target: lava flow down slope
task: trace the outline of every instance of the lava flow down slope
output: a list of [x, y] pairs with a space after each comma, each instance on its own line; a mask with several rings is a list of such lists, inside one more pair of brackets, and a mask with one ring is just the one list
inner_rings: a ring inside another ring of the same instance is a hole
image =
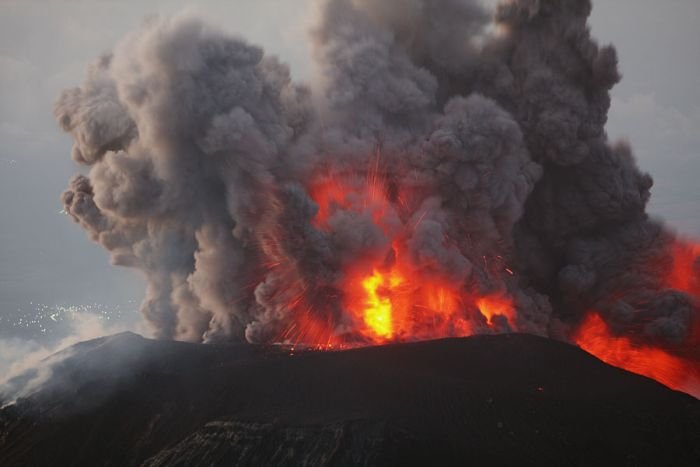
[[73, 178], [62, 197], [66, 212], [111, 253], [112, 263], [141, 270], [148, 284], [141, 309], [157, 338], [193, 342], [281, 343], [327, 350], [483, 334], [526, 333], [577, 344], [605, 361], [655, 379], [675, 389], [700, 397], [700, 245], [677, 235], [645, 213], [653, 178], [638, 169], [629, 144], [609, 141], [605, 129], [611, 89], [620, 79], [615, 48], [596, 43], [586, 22], [593, 6], [589, 0], [508, 0], [490, 12], [476, 0], [328, 0], [323, 2], [310, 38], [318, 72], [309, 84], [295, 83], [286, 64], [243, 39], [225, 33], [190, 14], [148, 20], [91, 65], [81, 86], [62, 92], [54, 110], [57, 122], [74, 140], [72, 158], [90, 170]]

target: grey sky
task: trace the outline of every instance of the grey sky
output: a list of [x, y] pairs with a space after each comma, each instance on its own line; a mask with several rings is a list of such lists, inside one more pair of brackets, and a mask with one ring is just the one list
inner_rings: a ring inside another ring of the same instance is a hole
[[[60, 213], [59, 197], [71, 175], [80, 169], [70, 160], [70, 137], [60, 132], [52, 117], [52, 104], [62, 89], [80, 84], [87, 64], [100, 54], [110, 50], [120, 37], [150, 15], [175, 13], [193, 2], [179, 1], [62, 1], [6, 0], [0, 3], [0, 286], [0, 338], [21, 333], [21, 329], [8, 325], [20, 316], [30, 315], [39, 302], [50, 306], [93, 303], [126, 306], [139, 300], [144, 288], [135, 272], [109, 266], [107, 253], [87, 240], [83, 231]], [[611, 137], [631, 140], [641, 166], [656, 178], [651, 210], [687, 235], [700, 236], [700, 185], [695, 180], [700, 171], [700, 2], [696, 0], [594, 0], [593, 31], [602, 43], [613, 42], [618, 49], [624, 79], [615, 89], [608, 128]], [[304, 81], [312, 78], [314, 72], [305, 36], [314, 3], [302, 0], [256, 0], [210, 1], [191, 7], [226, 30], [261, 45], [291, 65], [293, 76]]]

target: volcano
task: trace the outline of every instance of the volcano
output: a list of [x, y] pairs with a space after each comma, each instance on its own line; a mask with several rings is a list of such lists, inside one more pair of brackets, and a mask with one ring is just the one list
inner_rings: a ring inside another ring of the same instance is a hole
[[505, 0], [492, 10], [477, 0], [322, 0], [308, 40], [318, 72], [306, 82], [295, 79], [288, 64], [259, 47], [188, 12], [146, 21], [89, 66], [83, 83], [60, 93], [53, 112], [59, 125], [73, 139], [72, 159], [87, 168], [71, 179], [61, 198], [65, 213], [110, 253], [112, 263], [141, 271], [147, 285], [140, 309], [154, 338], [195, 343], [240, 343], [306, 346], [333, 350], [486, 334], [525, 333], [574, 343], [610, 364], [638, 373], [695, 396], [700, 394], [700, 241], [677, 234], [646, 211], [654, 180], [638, 166], [630, 143], [610, 140], [606, 128], [612, 90], [621, 78], [616, 49], [593, 38], [588, 20], [594, 4], [589, 0]]
[[700, 465], [700, 401], [641, 376], [608, 365], [570, 344], [525, 334], [484, 335], [325, 352], [278, 345], [224, 344], [203, 345], [147, 339], [128, 333], [82, 342], [54, 357], [49, 379], [35, 392], [0, 411], [0, 463], [4, 465], [411, 465]]
[[297, 81], [281, 58], [188, 12], [146, 21], [88, 67], [84, 82], [61, 93], [53, 111], [58, 124], [73, 139], [72, 159], [87, 168], [71, 179], [61, 198], [65, 213], [110, 254], [112, 263], [140, 270], [147, 284], [140, 310], [158, 343], [129, 334], [88, 342], [56, 357], [50, 375], [43, 370], [10, 383], [12, 387], [42, 388], [3, 410], [2, 456], [5, 463], [149, 465], [411, 464], [700, 465], [700, 415], [696, 396], [700, 395], [700, 242], [680, 236], [646, 212], [654, 180], [637, 165], [630, 143], [609, 140], [606, 125], [612, 90], [621, 78], [615, 47], [597, 43], [588, 24], [592, 0], [504, 0], [491, 11], [478, 0], [324, 0], [309, 39], [318, 74], [306, 82]]

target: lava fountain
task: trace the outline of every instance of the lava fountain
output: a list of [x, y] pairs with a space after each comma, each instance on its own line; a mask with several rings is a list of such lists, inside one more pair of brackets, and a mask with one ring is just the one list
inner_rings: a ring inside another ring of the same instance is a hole
[[[362, 218], [386, 238], [386, 247], [371, 255], [360, 254], [350, 260], [334, 288], [342, 309], [349, 318], [342, 339], [343, 345], [375, 344], [446, 337], [463, 337], [479, 332], [496, 332], [500, 329], [496, 323], [507, 324], [514, 316], [513, 300], [505, 290], [480, 293], [473, 284], [452, 280], [440, 272], [437, 266], [422, 262], [410, 253], [409, 240], [429, 214], [429, 209], [420, 197], [420, 190], [412, 191], [395, 187], [380, 168], [380, 156], [377, 152], [366, 171], [354, 171], [318, 176], [308, 189], [318, 208], [312, 222], [317, 229], [330, 232], [337, 228], [339, 218], [350, 215], [356, 218]], [[452, 241], [447, 234], [439, 241], [449, 248]], [[509, 276], [513, 271], [501, 265], [501, 273]], [[328, 328], [328, 334], [339, 334], [336, 330]], [[283, 332], [282, 339], [288, 339], [290, 334]]]

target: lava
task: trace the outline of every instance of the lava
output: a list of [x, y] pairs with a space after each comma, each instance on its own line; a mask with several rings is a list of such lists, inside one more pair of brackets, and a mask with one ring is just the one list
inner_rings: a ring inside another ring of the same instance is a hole
[[337, 286], [344, 310], [349, 314], [352, 326], [350, 340], [373, 344], [454, 336], [466, 336], [472, 334], [473, 330], [466, 315], [465, 303], [467, 294], [463, 284], [451, 281], [414, 264], [411, 260], [406, 241], [426, 216], [426, 211], [415, 217], [415, 206], [409, 206], [405, 200], [414, 198], [407, 190], [392, 194], [391, 185], [381, 174], [378, 154], [366, 171], [317, 176], [310, 185], [309, 192], [319, 207], [313, 224], [321, 230], [329, 230], [336, 216], [350, 213], [372, 223], [382, 234], [388, 245], [383, 253], [368, 257], [359, 257], [348, 266]]
[[[83, 85], [63, 91], [53, 110], [59, 126], [72, 136], [74, 161], [93, 168], [72, 178], [61, 198], [65, 213], [111, 253], [113, 263], [139, 269], [149, 283], [140, 309], [158, 338], [204, 342], [278, 343], [321, 348], [382, 344], [485, 333], [524, 332], [559, 338], [565, 325], [582, 322], [578, 344], [610, 362], [684, 388], [683, 374], [696, 371], [700, 356], [700, 245], [680, 238], [645, 212], [654, 181], [637, 166], [631, 145], [609, 142], [605, 128], [610, 91], [620, 78], [614, 47], [599, 47], [586, 22], [591, 2], [510, 0], [494, 15], [477, 7], [477, 1], [401, 2], [401, 12], [368, 1], [338, 0], [321, 9], [311, 44], [323, 79], [306, 85], [294, 81], [287, 66], [246, 41], [222, 34], [189, 15], [146, 24], [90, 67]], [[495, 27], [503, 34], [481, 34]], [[586, 309], [600, 310], [586, 319]]]
[[487, 320], [490, 325], [493, 325], [495, 316], [501, 316], [507, 319], [509, 323], [513, 323], [515, 316], [515, 309], [512, 301], [507, 295], [489, 295], [478, 298], [476, 304], [480, 312]]
[[404, 263], [399, 261], [388, 270], [375, 269], [368, 275], [359, 275], [344, 286], [345, 306], [357, 324], [353, 329], [361, 334], [363, 340], [372, 343], [418, 340], [454, 336], [452, 337], [473, 335], [473, 329], [467, 317], [464, 299], [465, 291], [461, 295], [457, 285], [431, 278], [411, 269]]
[[695, 363], [673, 355], [663, 350], [648, 346], [637, 345], [627, 337], [613, 335], [604, 321], [597, 312], [589, 312], [574, 337], [576, 343], [580, 347], [608, 364], [651, 378], [673, 389], [679, 390], [700, 398], [700, 363]]
[[367, 300], [364, 304], [364, 322], [376, 336], [383, 338], [391, 338], [394, 332], [393, 325], [393, 307], [391, 296], [386, 292], [395, 289], [405, 281], [399, 274], [392, 274], [388, 277], [377, 270], [372, 275], [366, 278], [361, 282], [367, 296]]
[[[517, 305], [506, 290], [481, 293], [463, 283], [455, 282], [415, 264], [411, 257], [406, 241], [428, 214], [424, 211], [418, 212], [419, 196], [404, 189], [396, 189], [393, 197], [376, 161], [365, 173], [360, 172], [318, 176], [308, 189], [319, 208], [312, 223], [320, 230], [331, 231], [335, 216], [353, 215], [364, 218], [382, 232], [386, 240], [386, 251], [354, 259], [344, 272], [337, 286], [343, 309], [351, 321], [344, 344], [359, 345], [449, 337], [461, 337], [483, 332], [517, 331]], [[577, 331], [574, 340], [579, 346], [607, 363], [656, 380], [672, 388], [700, 397], [700, 364], [651, 345], [638, 345], [631, 337], [614, 335], [597, 312], [589, 312]], [[659, 258], [664, 267], [659, 267], [659, 284], [700, 299], [699, 265], [700, 245], [689, 241], [673, 241], [665, 257]], [[516, 273], [506, 266], [503, 257], [482, 258], [487, 271], [501, 270], [511, 276]], [[312, 321], [303, 337], [333, 335], [333, 330], [324, 324]], [[700, 336], [700, 329], [692, 335]]]
[[[481, 293], [474, 287], [446, 275], [432, 264], [418, 264], [411, 254], [407, 241], [430, 213], [421, 206], [420, 188], [414, 192], [404, 187], [395, 187], [382, 175], [378, 154], [365, 171], [317, 174], [309, 184], [308, 190], [318, 207], [312, 224], [321, 231], [332, 231], [337, 220], [350, 215], [370, 223], [381, 233], [386, 245], [373, 253], [361, 254], [349, 262], [336, 286], [343, 310], [351, 321], [344, 332], [347, 341], [354, 344], [376, 344], [447, 337], [463, 337], [479, 332], [495, 332], [512, 329], [515, 321], [515, 305], [505, 290], [495, 293]], [[500, 266], [504, 258], [498, 257], [492, 261], [484, 257], [483, 262]], [[513, 270], [501, 267], [506, 274], [513, 275]], [[442, 241], [449, 245], [450, 240], [446, 234]]]
[[[653, 379], [671, 388], [685, 392], [700, 398], [700, 356], [696, 353], [685, 358], [654, 346], [637, 344], [631, 337], [614, 335], [597, 312], [592, 311], [587, 314], [575, 334], [574, 340], [581, 348], [596, 356], [607, 363]], [[674, 240], [662, 256], [656, 259], [653, 267], [658, 273], [660, 286], [686, 293], [695, 300], [700, 300], [700, 244], [685, 240]], [[696, 322], [684, 344], [685, 349], [696, 346], [700, 339], [700, 323]]]

